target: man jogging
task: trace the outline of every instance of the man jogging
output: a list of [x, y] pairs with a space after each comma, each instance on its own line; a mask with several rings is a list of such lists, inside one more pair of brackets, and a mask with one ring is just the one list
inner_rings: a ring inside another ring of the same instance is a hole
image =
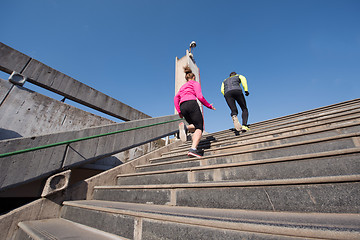
[[[245, 98], [240, 85], [242, 85], [244, 89], [246, 97], [249, 95], [246, 77], [235, 73], [237, 72], [231, 72], [229, 77], [223, 81], [221, 87], [221, 91], [224, 96], [227, 103], [231, 111], [231, 116], [236, 130], [240, 132], [240, 130], [244, 132], [249, 130], [249, 125], [247, 124], [248, 118], [248, 110], [246, 104]], [[242, 111], [242, 125], [240, 124], [237, 116], [238, 114], [238, 110], [236, 105], [236, 101], [238, 103]]]

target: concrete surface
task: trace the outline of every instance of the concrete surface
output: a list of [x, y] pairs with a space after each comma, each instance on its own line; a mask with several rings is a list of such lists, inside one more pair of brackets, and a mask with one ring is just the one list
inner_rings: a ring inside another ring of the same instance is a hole
[[95, 187], [94, 199], [100, 200], [136, 203], [208, 208], [227, 209], [242, 209], [268, 211], [312, 212], [331, 213], [345, 213], [360, 214], [360, 175], [349, 175], [347, 176], [333, 176], [306, 178], [250, 181], [233, 181], [185, 184], [134, 185], [121, 186]]
[[181, 141], [177, 141], [131, 161], [129, 161], [119, 166], [72, 185], [64, 192], [58, 192], [45, 198], [39, 199], [31, 203], [16, 209], [6, 214], [0, 216], [0, 239], [10, 239], [14, 234], [18, 228], [17, 223], [24, 221], [55, 218], [60, 216], [61, 205], [64, 200], [77, 200], [92, 199], [94, 187], [100, 185], [113, 185], [116, 181], [116, 176], [120, 173], [124, 173], [135, 172], [135, 167], [136, 165], [148, 163], [149, 159], [155, 157], [180, 145]]
[[86, 128], [111, 124], [115, 122], [88, 112], [82, 110], [62, 102], [32, 91], [24, 87], [13, 85], [7, 81], [0, 79], [0, 102], [2, 103], [0, 106], [0, 140], [2, 140], [19, 137], [31, 137], [60, 132], [78, 130]]
[[[81, 201], [77, 202], [66, 202], [61, 217], [82, 223], [87, 222], [92, 218], [99, 217], [98, 213], [102, 212], [102, 220], [108, 224], [98, 225], [102, 230], [105, 226], [108, 231], [114, 233], [123, 223], [130, 226], [124, 232], [128, 233], [127, 237], [134, 237], [134, 239], [250, 239], [326, 239], [357, 239], [359, 236], [359, 215], [343, 214], [319, 214], [271, 212], [265, 211], [253, 211], [226, 209], [210, 209], [166, 206], [98, 201]], [[132, 218], [134, 225], [129, 224]], [[131, 232], [135, 232], [134, 236]]]
[[[152, 126], [145, 128], [115, 134], [73, 143], [54, 147], [2, 158], [0, 164], [0, 190], [2, 190], [49, 176], [65, 168], [69, 168], [79, 166], [96, 160], [101, 157], [110, 156], [115, 154], [175, 133], [178, 129], [178, 125], [179, 121]], [[22, 138], [4, 141], [0, 141], [0, 153], [5, 153], [63, 141], [99, 134], [128, 129], [179, 119], [175, 114], [169, 116], [133, 121], [90, 128], [83, 130], [46, 135], [28, 138]]]
[[49, 90], [65, 97], [69, 99], [112, 116], [126, 121], [149, 118], [150, 116], [135, 109], [105, 94], [98, 91], [93, 88], [82, 83], [48, 66], [2, 43], [0, 43], [0, 70], [10, 74], [14, 71], [18, 72], [27, 77], [27, 81], [31, 83]]
[[36, 239], [51, 239], [55, 238], [58, 240], [74, 239], [81, 240], [127, 240], [127, 238], [124, 238], [102, 231], [80, 224], [76, 223], [63, 219], [51, 219], [47, 220], [43, 220], [27, 222], [23, 222], [19, 223], [20, 231], [18, 231], [16, 236], [13, 240]]

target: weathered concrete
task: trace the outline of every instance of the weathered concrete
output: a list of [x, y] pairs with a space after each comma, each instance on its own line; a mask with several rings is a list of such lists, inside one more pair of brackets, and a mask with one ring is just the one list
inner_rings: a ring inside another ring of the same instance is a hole
[[17, 224], [22, 221], [53, 218], [58, 218], [60, 214], [62, 198], [57, 195], [47, 198], [42, 198], [14, 210], [9, 213], [0, 216], [0, 239], [12, 239], [13, 235], [18, 228]]
[[77, 200], [92, 199], [94, 187], [100, 185], [114, 185], [116, 182], [116, 176], [120, 173], [124, 173], [135, 172], [135, 167], [136, 165], [148, 163], [149, 159], [155, 157], [180, 145], [181, 141], [177, 141], [131, 161], [125, 163], [121, 165], [73, 185], [70, 186], [66, 191], [58, 192], [45, 198], [42, 198], [8, 213], [0, 216], [0, 239], [11, 239], [11, 238], [18, 228], [17, 225], [19, 222], [33, 220], [56, 218], [60, 215], [61, 203], [65, 200]]
[[0, 42], [0, 70], [10, 73], [14, 71], [18, 72], [27, 77], [27, 81], [56, 93], [74, 101], [112, 116], [126, 121], [149, 118], [150, 116], [139, 111], [88, 86], [54, 69], [36, 60], [31, 58]]
[[331, 213], [349, 213], [360, 214], [360, 175], [351, 175], [349, 176], [321, 177], [294, 179], [268, 180], [252, 181], [222, 182], [183, 184], [140, 185], [111, 187], [95, 187], [94, 199], [99, 200], [140, 203], [147, 203], [165, 205], [211, 208], [261, 210], [268, 211], [312, 212]]
[[[194, 158], [190, 159], [186, 156], [176, 156], [172, 158], [175, 160], [144, 166], [139, 166], [138, 172], [162, 170], [196, 166], [205, 165], [210, 165], [228, 163], [242, 162], [283, 157], [297, 156], [298, 155], [315, 153], [326, 152], [336, 150], [356, 148], [360, 147], [358, 143], [360, 135], [360, 133], [354, 133], [352, 134], [344, 134], [331, 137], [285, 144], [276, 146], [262, 147], [246, 150], [241, 150], [232, 152], [230, 151], [226, 153], [218, 153], [206, 156], [204, 156], [201, 160]], [[192, 163], [197, 161], [197, 164]]]
[[[203, 144], [199, 146], [200, 149], [204, 149], [204, 156], [215, 154], [231, 152], [242, 150], [259, 149], [263, 147], [280, 145], [282, 144], [299, 142], [308, 140], [334, 136], [341, 134], [355, 133], [360, 132], [360, 115], [356, 115], [354, 120], [352, 122], [330, 123], [325, 123], [317, 127], [309, 127], [305, 132], [300, 125], [298, 129], [294, 128], [290, 131], [280, 131], [276, 134], [269, 134], [267, 131], [266, 134], [257, 134], [255, 138], [244, 134], [243, 137], [235, 138], [228, 137], [222, 138], [218, 138], [216, 143], [210, 143], [207, 145], [202, 141]], [[185, 146], [165, 154], [160, 158], [151, 160], [152, 163], [158, 163], [177, 159], [174, 157], [183, 157], [185, 156], [190, 146]]]
[[6, 81], [2, 79], [0, 79], [0, 107], [3, 103], [3, 102], [8, 94], [9, 94], [9, 92], [13, 86], [13, 84], [8, 81]]
[[172, 122], [167, 121], [179, 119], [176, 115], [167, 116], [127, 122], [97, 127], [90, 128], [83, 130], [45, 135], [37, 137], [15, 139], [6, 141], [0, 141], [0, 153], [5, 153], [23, 149], [31, 148], [48, 144], [101, 134], [150, 125], [158, 123], [167, 122], [163, 124], [119, 133], [101, 137], [49, 148], [7, 157], [1, 159], [0, 164], [0, 189], [3, 190], [41, 178], [46, 177], [63, 169], [77, 166], [94, 161], [101, 157], [110, 156], [115, 154], [175, 133], [178, 129], [178, 121]]
[[[150, 204], [136, 204], [115, 202], [93, 201], [83, 201], [79, 202], [64, 202], [65, 206], [62, 215], [63, 218], [78, 222], [83, 224], [94, 218], [98, 219], [101, 217], [102, 221], [108, 223], [101, 225], [94, 223], [101, 229], [113, 233], [117, 233], [120, 225], [128, 225], [121, 234], [127, 233], [127, 237], [135, 239], [228, 239], [316, 239], [357, 239], [359, 236], [359, 216], [347, 214], [320, 214], [293, 213], [258, 211], [248, 211], [233, 209], [210, 209], [152, 205]], [[131, 226], [131, 219], [133, 223]]]
[[8, 46], [0, 42], [0, 70], [10, 74], [14, 71], [19, 72], [17, 73], [22, 73], [26, 65], [27, 65], [31, 58], [20, 52], [15, 50]]
[[129, 161], [119, 166], [99, 174], [93, 177], [89, 178], [70, 187], [67, 191], [67, 200], [74, 200], [91, 199], [93, 198], [94, 188], [95, 186], [110, 185], [116, 185], [117, 175], [123, 173], [135, 173], [136, 166], [139, 165], [149, 163], [149, 159], [159, 156], [163, 153], [168, 151], [180, 145], [182, 141], [177, 141], [175, 142], [144, 155], [131, 161]]
[[107, 119], [82, 110], [62, 102], [32, 91], [25, 88], [13, 85], [7, 81], [0, 79], [0, 101], [2, 103], [0, 107], [0, 140], [10, 139], [16, 137], [31, 137], [53, 133], [77, 130], [92, 127], [111, 124], [116, 122]]
[[[235, 138], [233, 137], [237, 135], [233, 133], [235, 132], [230, 130], [221, 134], [211, 135], [205, 137], [201, 140], [199, 144], [199, 148], [204, 149], [214, 149], [218, 147], [228, 146], [233, 145], [239, 143], [244, 143], [249, 140], [255, 142], [255, 141], [259, 142], [264, 141], [268, 139], [279, 138], [284, 138], [302, 134], [305, 135], [312, 132], [319, 132], [328, 130], [339, 131], [344, 131], [343, 128], [354, 126], [360, 122], [360, 110], [356, 111], [351, 111], [345, 116], [334, 116], [331, 118], [324, 120], [316, 120], [312, 122], [300, 123], [296, 125], [285, 127], [275, 126], [270, 129], [256, 129], [246, 133], [242, 133], [238, 135], [239, 137]], [[188, 149], [190, 147], [190, 143], [186, 143], [177, 149], [169, 153], [163, 156], [170, 156]]]
[[[359, 223], [360, 205], [360, 177], [357, 165], [360, 145], [359, 133], [354, 120], [349, 121], [342, 119], [343, 125], [330, 125], [335, 128], [328, 133], [317, 134], [325, 129], [313, 131], [311, 137], [297, 141], [282, 139], [279, 132], [273, 136], [273, 144], [258, 142], [259, 148], [237, 150], [235, 153], [217, 154], [194, 160], [188, 158], [176, 161], [180, 163], [190, 162], [200, 164], [197, 168], [179, 169], [168, 177], [172, 183], [167, 185], [166, 178], [159, 177], [160, 172], [153, 172], [157, 185], [147, 183], [148, 172], [140, 182], [128, 180], [127, 185], [115, 186], [117, 174], [125, 176], [135, 175], [136, 165], [125, 163], [121, 171], [109, 171], [106, 182], [95, 180], [77, 184], [69, 189], [72, 193], [70, 200], [83, 199], [86, 195], [88, 200], [65, 202], [61, 217], [94, 226], [111, 233], [118, 233], [121, 225], [121, 235], [135, 239], [153, 239], [177, 237], [189, 239], [208, 238], [214, 237], [218, 239], [231, 238], [274, 239], [309, 238], [334, 239], [358, 239], [360, 235]], [[258, 136], [256, 127], [249, 132], [235, 137], [240, 140], [238, 147], [242, 144], [240, 139], [244, 138], [246, 143], [257, 141], [250, 139]], [[296, 134], [290, 134], [286, 137], [310, 133], [305, 127], [295, 130]], [[159, 156], [148, 158], [145, 162], [137, 161], [141, 166], [148, 165], [149, 159], [155, 159]], [[227, 130], [220, 134], [214, 134], [213, 142], [220, 135], [226, 136]], [[105, 224], [100, 224], [90, 219], [101, 219]], [[266, 130], [266, 124], [258, 128]], [[77, 189], [83, 192], [77, 196]], [[90, 199], [107, 199], [95, 201]], [[331, 157], [330, 152], [336, 154]]]
[[13, 240], [36, 239], [48, 239], [50, 235], [52, 237], [56, 236], [56, 239], [81, 239], [86, 240], [90, 239], [105, 240], [129, 240], [129, 239], [118, 236], [83, 225], [59, 218], [60, 219], [54, 219], [24, 222], [19, 223], [20, 231], [18, 231], [16, 236]]
[[58, 192], [67, 188], [70, 182], [71, 170], [67, 170], [67, 171], [62, 172], [54, 175], [48, 178], [46, 181], [44, 188], [42, 192], [41, 197], [45, 197], [56, 192]]
[[282, 122], [287, 122], [290, 120], [296, 119], [299, 121], [305, 120], [312, 117], [320, 114], [325, 116], [334, 112], [332, 111], [337, 111], [340, 109], [345, 109], [352, 106], [357, 105], [359, 105], [360, 101], [360, 98], [356, 99], [355, 99], [334, 104], [317, 108], [289, 115], [276, 118], [263, 121], [252, 124], [251, 125], [255, 127], [259, 128], [267, 126], [271, 126], [273, 124], [278, 124]]
[[202, 166], [168, 170], [129, 174], [123, 174], [118, 177], [117, 185], [135, 185], [166, 184], [188, 183], [220, 181], [228, 181], [243, 180], [241, 181], [276, 179], [286, 179], [306, 177], [335, 176], [360, 174], [360, 149], [335, 151], [326, 153], [321, 153], [264, 160], [244, 162], [233, 164], [224, 164], [208, 166]]

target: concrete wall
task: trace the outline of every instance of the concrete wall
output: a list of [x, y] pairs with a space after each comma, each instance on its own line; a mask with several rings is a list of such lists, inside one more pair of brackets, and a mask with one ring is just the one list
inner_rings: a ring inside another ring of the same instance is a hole
[[150, 116], [135, 109], [92, 88], [56, 70], [2, 43], [0, 43], [0, 70], [10, 74], [14, 71], [19, 73], [28, 79], [26, 80], [31, 83], [49, 90], [81, 104], [125, 121], [149, 118]]
[[[2, 156], [0, 163], [0, 192], [29, 182], [35, 181], [40, 178], [44, 178], [64, 169], [72, 168], [92, 162], [106, 156], [111, 156], [115, 154], [150, 142], [165, 136], [171, 135], [178, 131], [178, 124], [180, 119], [174, 114], [169, 116], [112, 124], [98, 127], [94, 127], [76, 131], [58, 133], [26, 138], [18, 138], [2, 141], [0, 141], [0, 153], [3, 154], [10, 152], [76, 139], [113, 132], [117, 132], [116, 134], [108, 135], [101, 135], [101, 137], [71, 143], [19, 154], [12, 156]], [[136, 128], [146, 126], [146, 127], [138, 129]], [[132, 129], [128, 131], [122, 131], [122, 130]]]
[[3, 140], [18, 137], [31, 137], [59, 132], [78, 130], [85, 128], [110, 124], [114, 123], [113, 121], [87, 112], [74, 107], [65, 103], [61, 102], [19, 86], [14, 85], [8, 81], [0, 79], [0, 140]]
[[[127, 128], [144, 125], [161, 120], [157, 119], [143, 122], [134, 121], [138, 119], [151, 119], [151, 117], [76, 80], [20, 52], [0, 42], [0, 70], [10, 74], [16, 72], [25, 77], [27, 81], [54, 92], [79, 103], [123, 120], [132, 120], [130, 124], [116, 124], [112, 121], [81, 110], [59, 101], [50, 98], [0, 78], [0, 153], [4, 153], [51, 143]], [[86, 143], [74, 143], [67, 146], [61, 146], [13, 157], [2, 158], [0, 162], [1, 167], [0, 180], [0, 191], [7, 187], [28, 184], [39, 186], [41, 178], [46, 177], [62, 168], [92, 162], [81, 168], [102, 171], [121, 164], [164, 145], [164, 140], [152, 141], [166, 135], [172, 134], [176, 130], [175, 123], [162, 127], [157, 127], [142, 131], [149, 136], [145, 136], [132, 132], [106, 138], [91, 140]], [[172, 115], [161, 119], [173, 119]], [[26, 189], [36, 189], [34, 186]], [[32, 191], [31, 196], [38, 191]], [[108, 141], [115, 141], [110, 144]]]
[[[80, 130], [86, 128], [109, 125], [115, 122], [79, 109], [67, 104], [13, 84], [9, 81], [0, 79], [0, 140], [7, 140], [21, 137], [30, 138], [35, 138], [39, 136], [64, 132]], [[99, 160], [83, 166], [81, 171], [77, 170], [73, 172], [72, 176], [79, 180], [85, 179], [90, 175], [112, 168], [156, 149], [165, 145], [164, 140], [160, 139], [159, 140], [143, 144], [108, 157]], [[0, 197], [36, 197], [40, 195], [43, 187], [43, 179], [39, 179], [4, 192], [0, 192]]]

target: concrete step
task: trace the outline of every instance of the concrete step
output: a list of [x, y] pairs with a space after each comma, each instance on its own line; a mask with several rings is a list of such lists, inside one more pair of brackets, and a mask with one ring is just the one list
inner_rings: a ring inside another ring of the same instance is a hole
[[261, 180], [282, 179], [319, 177], [326, 176], [332, 176], [353, 175], [360, 174], [360, 148], [339, 150], [313, 154], [298, 155], [291, 157], [283, 157], [225, 164], [204, 165], [174, 169], [126, 174], [118, 175], [117, 181], [117, 185], [142, 185], [165, 184], [192, 183], [218, 181], [233, 181], [237, 180], [244, 181]]
[[[261, 135], [267, 134], [268, 135], [294, 131], [295, 130], [301, 130], [305, 131], [310, 128], [319, 127], [326, 127], [326, 125], [335, 125], [347, 122], [355, 121], [359, 121], [360, 117], [360, 110], [356, 109], [355, 111], [348, 112], [344, 112], [343, 114], [335, 116], [326, 116], [326, 118], [321, 120], [307, 120], [300, 123], [273, 126], [269, 126], [265, 128], [254, 128], [250, 131], [245, 133], [236, 134], [235, 131], [230, 130], [220, 135], [219, 134], [215, 134], [211, 136], [208, 136], [200, 141], [199, 146], [201, 148], [208, 148], [213, 145], [223, 141], [230, 140], [237, 137], [246, 138], [257, 137]], [[183, 148], [188, 149], [192, 143], [189, 140], [187, 143], [180, 145], [179, 149]]]
[[[244, 134], [246, 135], [255, 131], [253, 130], [259, 131], [260, 130], [262, 131], [272, 129], [283, 129], [286, 125], [295, 126], [302, 125], [307, 122], [308, 124], [313, 123], [317, 124], [325, 120], [331, 120], [335, 118], [339, 118], [343, 117], [354, 118], [352, 115], [356, 114], [359, 115], [360, 107], [359, 99], [356, 100], [348, 101], [349, 103], [345, 102], [345, 106], [343, 103], [338, 104], [334, 104], [335, 107], [331, 106], [327, 106], [319, 109], [326, 109], [322, 111], [315, 109], [317, 115], [313, 115], [313, 110], [308, 111], [301, 113], [291, 115], [282, 117], [275, 119], [275, 123], [272, 119], [257, 123], [251, 124], [251, 131]], [[217, 141], [234, 136], [245, 135], [238, 132], [233, 129], [227, 129], [219, 132], [207, 134], [204, 135], [200, 144], [204, 143], [208, 144], [208, 142], [213, 141]], [[182, 145], [187, 148], [191, 145], [190, 144], [190, 140]], [[312, 115], [308, 116], [307, 112], [312, 113]], [[327, 108], [332, 107], [331, 111]], [[270, 123], [267, 126], [266, 123]], [[285, 119], [281, 121], [281, 119]]]
[[[281, 126], [275, 128], [271, 128], [256, 130], [257, 129], [238, 135], [233, 134], [235, 133], [231, 133], [225, 136], [219, 137], [214, 137], [212, 138], [208, 137], [208, 140], [201, 140], [198, 147], [207, 149], [207, 148], [221, 144], [223, 142], [231, 141], [239, 138], [244, 139], [257, 138], [263, 136], [271, 136], [275, 135], [276, 136], [281, 134], [290, 133], [290, 134], [295, 131], [303, 131], [301, 132], [316, 130], [324, 128], [340, 126], [353, 123], [360, 122], [360, 112], [359, 114], [348, 116], [342, 116], [338, 118], [331, 118], [327, 120], [318, 122], [296, 125], [287, 127]], [[191, 146], [189, 141], [188, 143], [180, 145], [178, 149], [187, 149]], [[176, 150], [169, 152], [170, 154]], [[169, 153], [165, 153], [165, 155]]]
[[[255, 138], [248, 138], [244, 137], [236, 138], [231, 138], [230, 140], [218, 142], [213, 144], [211, 144], [211, 148], [207, 149], [202, 148], [204, 151], [204, 155], [209, 155], [214, 152], [218, 150], [225, 149], [231, 147], [236, 147], [240, 145], [245, 148], [249, 149], [253, 147], [254, 148], [258, 148], [260, 144], [271, 146], [271, 145], [282, 144], [290, 142], [302, 141], [303, 140], [320, 138], [325, 137], [335, 136], [339, 134], [352, 133], [360, 132], [360, 117], [352, 121], [333, 124], [329, 124], [317, 126], [305, 129], [293, 129], [289, 131], [279, 131], [276, 133], [273, 132], [269, 134], [260, 134]], [[189, 148], [185, 148], [179, 147], [157, 158], [151, 159], [150, 162], [154, 163], [167, 161], [171, 159], [174, 160], [173, 156], [174, 157], [184, 157], [187, 153]]]
[[357, 107], [360, 106], [360, 99], [355, 99], [353, 100], [347, 101], [330, 105], [301, 112], [284, 116], [283, 117], [275, 118], [259, 122], [253, 124], [254, 126], [259, 127], [263, 125], [267, 125], [272, 124], [278, 122], [283, 122], [291, 119], [295, 119], [297, 118], [302, 119], [306, 119], [307, 117], [311, 117], [312, 115], [321, 114], [326, 114], [335, 112], [340, 109], [340, 110], [344, 109], [347, 110], [347, 108]]
[[356, 148], [360, 147], [360, 133], [352, 133], [348, 134], [344, 134], [336, 136], [314, 139], [271, 146], [267, 146], [264, 144], [258, 144], [258, 148], [254, 147], [251, 149], [242, 149], [241, 144], [236, 146], [241, 149], [236, 151], [236, 147], [225, 148], [221, 150], [217, 150], [208, 155], [201, 158], [190, 158], [185, 156], [181, 157], [176, 156], [170, 158], [176, 160], [170, 160], [163, 162], [140, 165], [136, 166], [136, 172], [143, 172], [181, 168], [186, 167], [193, 167], [203, 165], [207, 165], [231, 163], [240, 162], [269, 159], [273, 158], [294, 156], [299, 155], [325, 152], [344, 149]]
[[116, 186], [100, 186], [94, 188], [94, 200], [100, 200], [165, 205], [195, 207], [229, 209], [241, 209], [267, 211], [308, 212], [335, 213], [360, 213], [360, 175], [348, 175], [344, 176], [335, 176], [304, 178], [281, 179], [271, 180], [241, 181], [211, 182], [205, 183], [179, 184], [140, 185]]
[[[163, 206], [146, 204], [134, 204], [130, 203], [86, 200], [84, 201], [64, 202], [64, 209], [62, 213], [62, 217], [78, 223], [94, 225], [116, 235], [119, 231], [128, 239], [145, 239], [149, 240], [166, 239], [253, 239], [257, 240], [294, 239], [360, 239], [360, 214], [325, 214], [289, 213], [265, 211], [252, 211], [228, 209], [213, 209], [186, 207]], [[107, 224], [98, 223], [103, 222]]]
[[327, 119], [332, 118], [343, 116], [349, 116], [358, 113], [360, 109], [360, 105], [355, 105], [357, 106], [353, 106], [339, 109], [333, 111], [329, 111], [314, 115], [308, 116], [305, 115], [300, 118], [297, 118], [280, 122], [273, 123], [260, 126], [261, 125], [257, 125], [253, 126], [257, 129], [266, 128], [277, 126], [285, 126], [289, 125], [302, 124], [303, 122], [307, 122], [322, 121]]
[[[360, 107], [360, 99], [355, 99], [357, 100], [347, 101], [350, 103], [344, 102], [345, 103], [336, 104], [320, 108], [308, 111], [298, 113], [278, 118], [272, 119], [251, 124], [251, 129], [253, 130], [255, 129], [268, 128], [271, 126], [282, 126], [286, 123], [292, 123], [301, 124], [305, 120], [314, 119], [318, 117], [323, 118], [323, 117], [347, 115], [347, 111], [351, 114], [352, 111], [356, 112]], [[214, 133], [216, 137], [217, 137], [231, 133], [233, 134], [236, 131], [233, 129], [228, 129], [230, 130], [225, 130]]]
[[39, 240], [65, 240], [69, 239], [88, 240], [128, 240], [130, 239], [125, 238], [93, 228], [77, 223], [63, 219], [57, 218], [55, 219], [50, 219], [33, 221], [21, 222], [18, 224], [19, 228], [16, 235], [13, 240], [26, 240], [30, 239]]

